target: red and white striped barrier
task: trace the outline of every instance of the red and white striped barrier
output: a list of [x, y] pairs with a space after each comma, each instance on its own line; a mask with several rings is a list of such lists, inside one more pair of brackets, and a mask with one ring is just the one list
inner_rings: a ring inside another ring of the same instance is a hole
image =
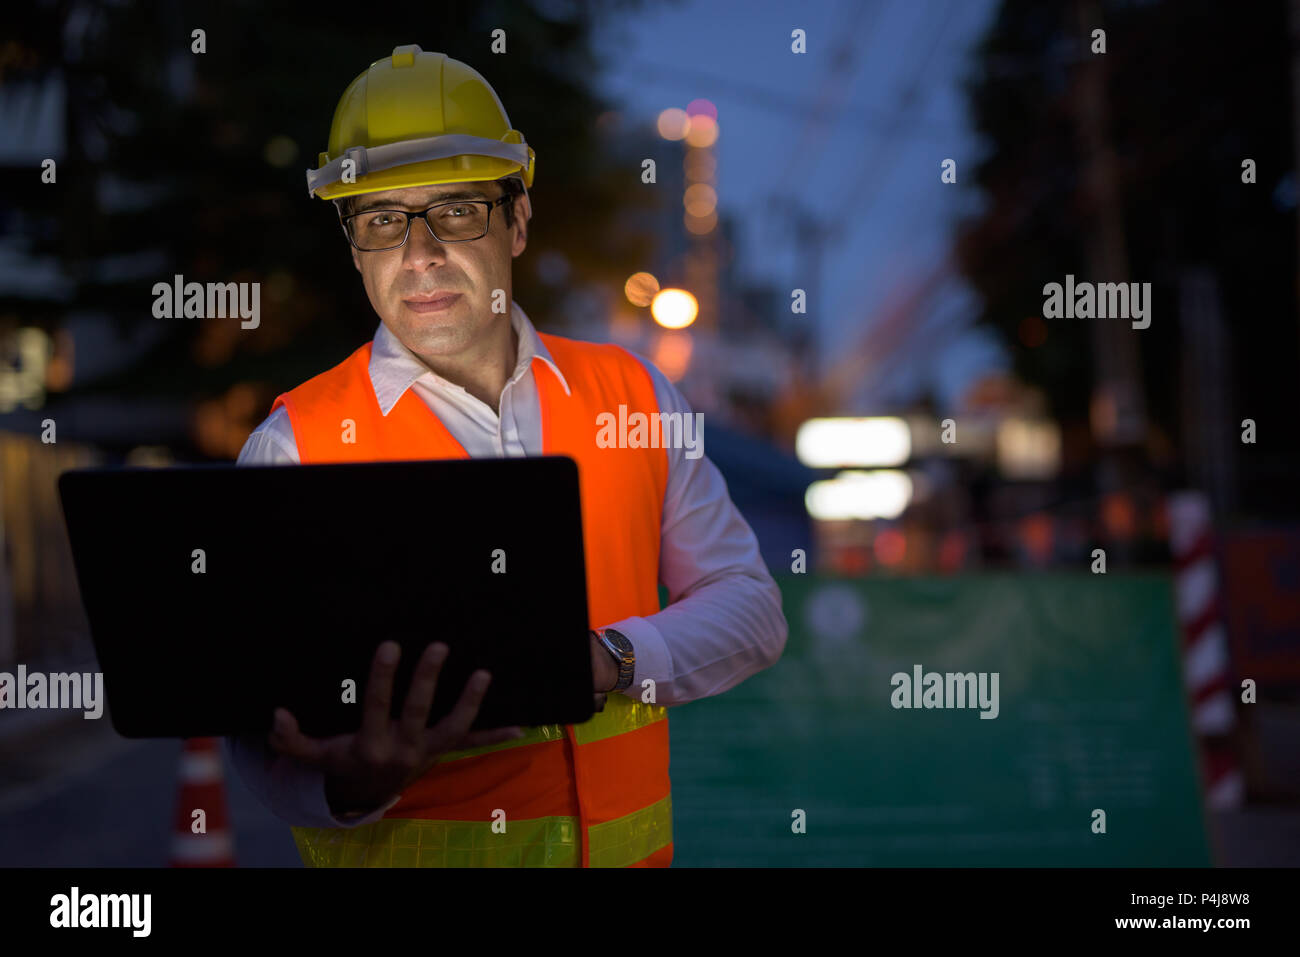
[[1182, 651], [1184, 678], [1192, 714], [1192, 726], [1198, 740], [1207, 806], [1217, 809], [1238, 807], [1243, 802], [1245, 783], [1230, 737], [1237, 727], [1235, 696], [1238, 692], [1230, 676], [1226, 630], [1223, 623], [1221, 579], [1216, 561], [1209, 500], [1202, 492], [1189, 491], [1172, 494], [1168, 500], [1170, 544], [1176, 573], [1175, 590], [1178, 617], [1183, 637]]
[[[235, 865], [224, 785], [223, 764], [216, 738], [185, 739], [180, 764], [180, 789], [174, 822], [171, 855], [171, 867], [231, 867]], [[194, 833], [195, 810], [203, 810], [205, 833]]]

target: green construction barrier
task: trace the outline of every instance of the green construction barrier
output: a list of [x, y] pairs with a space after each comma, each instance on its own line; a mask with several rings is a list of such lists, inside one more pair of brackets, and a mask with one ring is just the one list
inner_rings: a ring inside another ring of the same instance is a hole
[[[718, 696], [672, 708], [670, 724], [676, 866], [1208, 866], [1211, 862], [1185, 699], [1170, 582], [1159, 576], [990, 575], [948, 579], [852, 580], [790, 575], [779, 579], [791, 636], [778, 664]], [[980, 718], [981, 707], [894, 707], [897, 672], [911, 685], [916, 664], [925, 672], [980, 673], [997, 676], [997, 718]], [[796, 809], [806, 814], [806, 833], [794, 833]], [[1104, 811], [1105, 833], [1096, 833], [1096, 810]]]

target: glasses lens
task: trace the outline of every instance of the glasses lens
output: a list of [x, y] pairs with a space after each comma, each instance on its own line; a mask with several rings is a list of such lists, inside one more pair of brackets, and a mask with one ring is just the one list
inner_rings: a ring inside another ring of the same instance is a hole
[[484, 204], [471, 202], [469, 203], [444, 205], [429, 210], [428, 217], [434, 233], [439, 240], [450, 241], [461, 241], [479, 238], [486, 233], [488, 218], [488, 207]]
[[405, 235], [407, 219], [403, 212], [394, 210], [370, 210], [352, 217], [349, 222], [352, 237], [357, 246], [364, 250], [380, 249], [400, 245]]

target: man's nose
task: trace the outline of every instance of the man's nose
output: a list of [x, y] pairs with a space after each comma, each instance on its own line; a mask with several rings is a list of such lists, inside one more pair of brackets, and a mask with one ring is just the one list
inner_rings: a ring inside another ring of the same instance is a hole
[[405, 249], [405, 258], [413, 264], [417, 264], [431, 260], [444, 260], [446, 255], [446, 247], [435, 238], [426, 217], [412, 217], [409, 226], [409, 232]]

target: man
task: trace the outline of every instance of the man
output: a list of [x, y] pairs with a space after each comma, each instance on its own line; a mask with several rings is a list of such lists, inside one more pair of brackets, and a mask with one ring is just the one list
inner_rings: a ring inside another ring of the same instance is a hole
[[[358, 733], [324, 740], [306, 738], [283, 708], [267, 741], [247, 737], [228, 741], [241, 776], [268, 807], [291, 824], [304, 863], [320, 866], [668, 866], [672, 853], [666, 706], [720, 693], [778, 660], [787, 636], [779, 592], [761, 560], [753, 533], [730, 501], [720, 474], [708, 459], [676, 448], [608, 448], [596, 441], [598, 416], [619, 409], [691, 413], [686, 401], [657, 368], [626, 350], [538, 333], [512, 297], [511, 265], [526, 247], [534, 157], [485, 80], [464, 63], [410, 45], [375, 63], [346, 89], [334, 115], [328, 151], [307, 177], [311, 193], [337, 202], [353, 261], [381, 323], [372, 340], [338, 366], [281, 395], [239, 455], [241, 465], [565, 453], [579, 462], [588, 586], [593, 680], [599, 711], [584, 724], [468, 732], [490, 676], [476, 671], [452, 712], [432, 728], [425, 728], [446, 646], [435, 641], [421, 657], [397, 722], [390, 712], [398, 646], [386, 641], [375, 652]], [[366, 502], [357, 519], [401, 524], [407, 502]], [[659, 582], [668, 587], [670, 606], [659, 610]], [[434, 496], [420, 507], [456, 508]]]

